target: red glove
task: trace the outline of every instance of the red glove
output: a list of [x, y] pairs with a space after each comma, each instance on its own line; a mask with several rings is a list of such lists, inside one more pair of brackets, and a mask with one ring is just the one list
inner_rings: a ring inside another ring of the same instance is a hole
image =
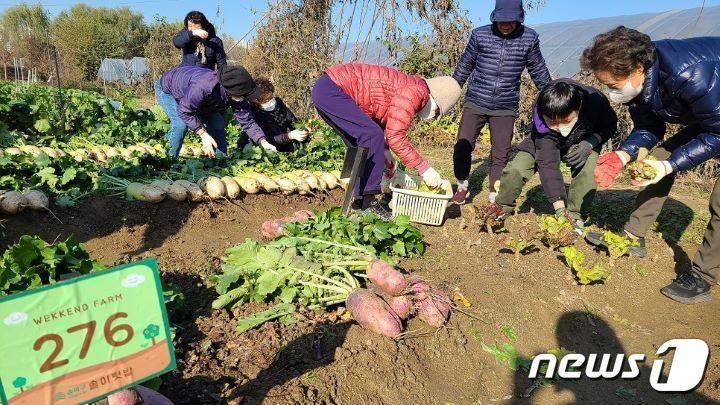
[[609, 152], [600, 156], [595, 171], [595, 181], [600, 188], [607, 188], [611, 185], [621, 172], [625, 165], [625, 163], [616, 152]]

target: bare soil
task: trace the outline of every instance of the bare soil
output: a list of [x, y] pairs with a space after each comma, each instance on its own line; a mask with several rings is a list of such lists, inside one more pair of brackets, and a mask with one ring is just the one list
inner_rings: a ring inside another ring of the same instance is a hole
[[[370, 333], [336, 313], [301, 313], [291, 325], [273, 322], [239, 336], [235, 332], [235, 318], [268, 307], [254, 303], [233, 311], [211, 311], [210, 304], [216, 295], [206, 278], [217, 269], [224, 250], [249, 238], [260, 238], [260, 224], [267, 219], [281, 217], [300, 209], [323, 209], [339, 204], [341, 194], [337, 192], [317, 198], [256, 196], [234, 204], [180, 204], [169, 201], [154, 205], [96, 197], [77, 207], [55, 211], [62, 224], [47, 214], [28, 212], [6, 218], [3, 248], [28, 232], [52, 241], [75, 233], [93, 256], [109, 266], [147, 257], [156, 257], [164, 280], [179, 285], [187, 298], [185, 309], [171, 320], [178, 327], [175, 341], [178, 369], [164, 376], [160, 392], [178, 404], [264, 403], [421, 404], [533, 403], [554, 404], [662, 403], [669, 399], [683, 399], [690, 403], [720, 403], [720, 339], [720, 297], [702, 305], [684, 306], [664, 298], [658, 291], [689, 263], [695, 245], [681, 246], [652, 234], [648, 240], [651, 254], [645, 259], [616, 259], [612, 277], [606, 284], [579, 287], [556, 253], [541, 245], [518, 260], [502, 249], [496, 237], [482, 233], [462, 219], [465, 208], [452, 207], [444, 227], [421, 227], [428, 247], [424, 258], [403, 261], [403, 270], [425, 277], [451, 293], [458, 289], [471, 303], [472, 318], [456, 311], [446, 327], [436, 331], [414, 320], [408, 326], [415, 337], [396, 342]], [[512, 344], [523, 359], [560, 347], [579, 353], [646, 353], [640, 378], [633, 381], [563, 381], [535, 388], [522, 371], [515, 372], [482, 349], [481, 344]], [[704, 380], [695, 394], [657, 394], [649, 385], [650, 371], [658, 347], [671, 338], [701, 338], [710, 346], [711, 356]], [[631, 206], [633, 192], [599, 195], [600, 208], [620, 199]], [[577, 246], [588, 254], [588, 262], [608, 259], [579, 241]], [[599, 219], [626, 215], [626, 211], [599, 211]], [[515, 342], [500, 330], [505, 325], [516, 333]], [[674, 202], [669, 217], [687, 204]], [[313, 341], [320, 341], [320, 350], [314, 350]]]

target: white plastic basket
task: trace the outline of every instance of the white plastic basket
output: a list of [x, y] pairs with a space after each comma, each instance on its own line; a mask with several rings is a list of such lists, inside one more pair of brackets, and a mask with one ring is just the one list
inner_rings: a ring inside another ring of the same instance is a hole
[[394, 216], [403, 215], [407, 215], [413, 222], [437, 226], [442, 225], [448, 204], [453, 194], [451, 185], [449, 181], [442, 181], [441, 188], [446, 192], [442, 194], [435, 194], [410, 190], [407, 188], [417, 188], [422, 180], [420, 176], [415, 176], [402, 172], [398, 171], [391, 183], [390, 188], [393, 192], [393, 196], [390, 205]]

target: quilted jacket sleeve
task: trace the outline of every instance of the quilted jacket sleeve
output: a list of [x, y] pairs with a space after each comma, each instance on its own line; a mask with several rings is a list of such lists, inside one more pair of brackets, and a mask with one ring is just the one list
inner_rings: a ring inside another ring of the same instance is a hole
[[534, 42], [528, 54], [527, 65], [527, 69], [531, 78], [539, 90], [541, 90], [552, 80], [544, 58], [541, 52], [539, 38], [536, 37]]
[[699, 121], [702, 132], [696, 138], [674, 151], [668, 160], [675, 171], [685, 171], [703, 163], [708, 160], [720, 155], [720, 62], [705, 62], [694, 65], [682, 72], [674, 82], [670, 91], [677, 95], [689, 106], [692, 113]]
[[629, 110], [634, 126], [632, 131], [623, 143], [620, 150], [628, 153], [634, 161], [637, 157], [640, 149], [645, 148], [651, 150], [664, 138], [666, 130], [666, 124], [656, 115], [648, 104], [642, 103], [630, 104]]
[[385, 128], [386, 141], [390, 149], [396, 154], [406, 167], [420, 171], [425, 169], [430, 166], [414, 148], [407, 138], [407, 132], [412, 123], [417, 111], [419, 111], [429, 99], [427, 88], [420, 85], [409, 85], [399, 89], [390, 102], [387, 120]]
[[453, 74], [453, 78], [463, 87], [464, 85], [475, 68], [478, 52], [478, 45], [475, 32], [471, 32], [469, 40], [467, 45]]
[[176, 48], [181, 49], [188, 45], [192, 38], [192, 34], [190, 32], [187, 28], [182, 28], [173, 38], [173, 43]]
[[234, 120], [238, 123], [248, 136], [252, 139], [255, 144], [259, 144], [262, 140], [266, 138], [266, 135], [254, 119], [251, 112], [249, 104], [246, 102], [232, 102], [231, 104], [234, 114]]
[[215, 44], [216, 62], [217, 68], [227, 65], [227, 57], [224, 49], [224, 45], [220, 37], [214, 37], [209, 41]]

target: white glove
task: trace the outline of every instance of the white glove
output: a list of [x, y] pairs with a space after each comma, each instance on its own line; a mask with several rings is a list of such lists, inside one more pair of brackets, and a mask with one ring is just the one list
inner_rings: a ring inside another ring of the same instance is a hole
[[195, 29], [190, 32], [195, 36], [203, 39], [207, 39], [209, 36], [208, 32], [202, 29]]
[[276, 153], [277, 153], [277, 149], [274, 145], [270, 144], [267, 140], [263, 139], [262, 141], [261, 139], [260, 145], [263, 149], [269, 152]]
[[308, 132], [304, 130], [293, 130], [288, 133], [288, 139], [300, 142], [304, 142], [309, 136]]
[[423, 180], [429, 188], [440, 188], [442, 181], [442, 179], [437, 171], [431, 167], [421, 174]]
[[655, 177], [652, 179], [640, 182], [633, 180], [631, 182], [632, 185], [635, 186], [645, 187], [649, 185], [655, 184], [662, 180], [662, 179], [673, 173], [673, 169], [668, 161], [661, 161], [649, 159], [646, 159], [641, 162], [654, 168], [656, 173]]
[[215, 151], [217, 148], [217, 143], [207, 132], [199, 133], [201, 139], [202, 147], [203, 152], [209, 157], [215, 157]]

